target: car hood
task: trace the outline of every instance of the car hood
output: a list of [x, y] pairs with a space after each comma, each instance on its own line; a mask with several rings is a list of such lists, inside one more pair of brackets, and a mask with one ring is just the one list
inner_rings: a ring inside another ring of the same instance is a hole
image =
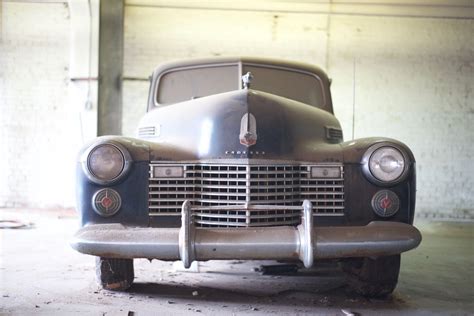
[[[156, 144], [156, 148], [151, 147], [151, 160], [168, 160], [239, 159], [253, 159], [326, 162], [342, 162], [342, 154], [339, 142], [343, 139], [333, 139], [328, 136], [328, 130], [340, 130], [340, 124], [332, 114], [309, 105], [267, 93], [248, 89], [224, 93], [160, 107], [146, 114], [140, 122], [138, 130], [138, 137]], [[177, 157], [173, 157], [173, 150], [162, 150], [166, 148], [173, 148], [178, 153]]]

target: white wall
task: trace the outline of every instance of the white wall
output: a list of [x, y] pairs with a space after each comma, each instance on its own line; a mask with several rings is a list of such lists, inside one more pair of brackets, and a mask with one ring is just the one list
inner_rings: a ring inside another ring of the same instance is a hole
[[71, 111], [75, 111], [79, 120], [79, 125], [82, 143], [89, 141], [97, 136], [97, 116], [98, 86], [99, 14], [99, 10], [100, 0], [68, 0], [70, 18], [69, 31], [69, 63], [68, 106]]
[[[418, 162], [418, 214], [439, 217], [474, 218], [474, 177], [473, 156], [474, 132], [471, 126], [474, 119], [474, 64], [474, 19], [457, 19], [441, 17], [460, 13], [447, 9], [434, 18], [401, 15], [412, 12], [410, 8], [396, 7], [398, 16], [381, 16], [382, 11], [366, 15], [353, 15], [331, 8], [305, 1], [282, 7], [283, 1], [247, 3], [258, 7], [244, 11], [241, 2], [234, 2], [234, 10], [222, 9], [223, 2], [211, 2], [211, 8], [204, 5], [199, 9], [175, 4], [192, 2], [181, 1], [158, 7], [151, 5], [127, 5], [125, 11], [125, 46], [124, 77], [147, 78], [159, 62], [180, 58], [225, 55], [251, 55], [285, 58], [317, 64], [325, 68], [333, 79], [332, 87], [336, 113], [342, 123], [346, 139], [351, 139], [353, 95], [355, 87], [355, 137], [386, 136], [400, 139], [412, 147]], [[83, 108], [68, 99], [71, 38], [68, 6], [60, 3], [1, 2], [0, 83], [0, 206], [72, 206], [74, 199], [74, 158], [82, 143], [81, 126], [87, 138], [94, 126], [94, 111], [84, 113]], [[124, 134], [134, 134], [137, 121], [145, 110], [149, 84], [145, 81], [124, 81]], [[263, 4], [276, 6], [274, 11], [265, 8]], [[85, 117], [88, 123], [81, 125], [80, 119]]]
[[411, 147], [417, 160], [418, 183], [417, 210], [421, 213], [427, 213], [439, 217], [474, 217], [474, 164], [472, 160], [474, 156], [474, 20], [385, 17], [359, 17], [333, 16], [331, 23], [329, 62], [329, 73], [334, 79], [333, 91], [336, 113], [342, 119], [345, 135], [351, 137], [352, 119], [353, 64], [355, 59], [355, 137], [379, 135], [400, 139]]
[[69, 29], [69, 13], [66, 5], [59, 3], [24, 3], [2, 2], [0, 54], [0, 207], [45, 206], [72, 206], [74, 199], [74, 160], [80, 143], [79, 136], [79, 119], [76, 112], [68, 105]]
[[[474, 119], [474, 20], [446, 18], [452, 11], [429, 11], [435, 18], [422, 17], [406, 8], [394, 8], [397, 12], [396, 16], [382, 16], [376, 12], [369, 15], [327, 14], [304, 1], [304, 10], [272, 11], [262, 9], [244, 10], [237, 3], [235, 10], [222, 9], [222, 5], [210, 1], [214, 9], [206, 9], [206, 5], [186, 6], [173, 5], [149, 6], [133, 5], [144, 1], [130, 1], [125, 11], [125, 53], [124, 72], [126, 76], [146, 78], [158, 63], [172, 59], [229, 55], [251, 55], [284, 58], [313, 63], [324, 67], [333, 79], [332, 89], [336, 115], [341, 121], [346, 139], [352, 139], [353, 101], [355, 105], [355, 137], [382, 136], [397, 138], [411, 146], [417, 159], [418, 183], [418, 195], [417, 206], [419, 215], [433, 217], [474, 218], [474, 165], [472, 161], [474, 154], [474, 132], [472, 126]], [[134, 135], [137, 120], [144, 111], [148, 86], [147, 82], [124, 82], [124, 133]]]

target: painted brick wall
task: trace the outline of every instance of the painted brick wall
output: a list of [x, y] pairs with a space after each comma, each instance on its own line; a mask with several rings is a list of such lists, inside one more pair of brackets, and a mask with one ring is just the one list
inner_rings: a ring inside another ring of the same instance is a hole
[[[439, 217], [474, 218], [474, 183], [473, 151], [474, 89], [474, 24], [472, 20], [377, 17], [296, 13], [246, 12], [125, 6], [125, 51], [124, 76], [146, 78], [159, 62], [181, 58], [226, 55], [252, 55], [285, 58], [318, 64], [327, 70], [334, 81], [332, 87], [336, 113], [343, 126], [346, 140], [352, 137], [352, 108], [355, 89], [355, 137], [380, 135], [397, 138], [408, 144], [416, 154], [418, 171], [418, 214]], [[0, 206], [72, 206], [74, 201], [74, 159], [81, 142], [80, 111], [68, 103], [69, 24], [68, 9], [64, 4], [52, 3], [3, 2], [1, 20], [0, 67]], [[147, 81], [124, 81], [124, 134], [133, 135], [139, 118], [144, 113], [148, 88]]]
[[418, 189], [417, 208], [418, 213], [438, 217], [474, 218], [474, 165], [471, 161], [474, 156], [474, 45], [474, 21], [468, 20], [413, 18], [350, 17], [334, 16], [331, 22], [329, 61], [329, 72], [334, 79], [333, 91], [336, 113], [340, 115], [347, 136], [351, 136], [352, 108], [354, 61], [355, 67], [355, 137], [365, 137], [379, 135], [396, 138], [406, 143], [413, 151], [417, 160]]
[[[342, 123], [346, 140], [351, 139], [354, 95], [355, 90], [355, 137], [382, 136], [396, 138], [408, 144], [417, 158], [418, 186], [417, 210], [419, 215], [440, 218], [474, 218], [474, 167], [473, 160], [474, 128], [474, 51], [474, 24], [472, 20], [335, 15], [296, 13], [243, 12], [215, 10], [179, 9], [127, 6], [125, 13], [125, 75], [146, 78], [158, 63], [172, 59], [229, 55], [252, 55], [285, 58], [317, 64], [325, 68], [333, 79], [332, 90], [336, 114]], [[139, 116], [143, 111], [148, 83], [144, 82], [124, 83], [124, 134], [134, 134]]]
[[25, 3], [3, 2], [1, 20], [0, 65], [0, 207], [43, 206], [72, 206], [74, 201], [73, 181], [74, 177], [74, 162], [79, 144], [79, 122], [77, 116], [68, 105], [67, 95], [69, 52], [69, 19], [67, 6], [60, 3]]

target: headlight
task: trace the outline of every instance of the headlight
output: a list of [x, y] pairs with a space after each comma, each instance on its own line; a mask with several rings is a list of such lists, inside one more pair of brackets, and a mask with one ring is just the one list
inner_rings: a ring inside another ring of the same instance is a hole
[[92, 147], [85, 153], [86, 157], [83, 161], [84, 170], [91, 181], [100, 184], [108, 184], [116, 181], [122, 177], [128, 170], [131, 159], [127, 150], [118, 144], [104, 143]]
[[378, 180], [386, 182], [391, 182], [399, 178], [403, 172], [405, 167], [405, 162], [404, 158], [400, 152], [396, 149], [392, 147], [382, 147], [374, 151], [369, 160], [369, 167], [371, 172]]
[[398, 183], [403, 180], [408, 170], [407, 165], [407, 158], [403, 151], [393, 146], [387, 145], [381, 145], [377, 144], [369, 148], [365, 154], [362, 161], [364, 173], [369, 180], [371, 180], [377, 184], [386, 185], [390, 185]]

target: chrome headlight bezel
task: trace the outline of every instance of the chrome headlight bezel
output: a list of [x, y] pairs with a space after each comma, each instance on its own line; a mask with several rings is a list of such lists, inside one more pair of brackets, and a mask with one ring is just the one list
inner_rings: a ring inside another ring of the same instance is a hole
[[[405, 180], [407, 176], [409, 170], [409, 166], [410, 160], [408, 155], [405, 150], [401, 148], [395, 144], [391, 143], [378, 143], [368, 148], [364, 154], [361, 161], [363, 173], [368, 180], [374, 184], [387, 187], [395, 185]], [[397, 151], [402, 157], [404, 162], [403, 169], [399, 176], [392, 180], [386, 181], [379, 178], [371, 172], [370, 163], [371, 159], [373, 159], [374, 153], [383, 148], [392, 149]]]
[[[114, 142], [106, 141], [108, 142], [102, 142], [91, 145], [83, 154], [81, 157], [82, 168], [87, 178], [91, 181], [97, 184], [102, 185], [108, 185], [113, 184], [121, 180], [129, 171], [131, 166], [132, 160], [131, 156], [128, 150], [122, 145], [118, 143]], [[119, 152], [121, 156], [123, 161], [121, 170], [119, 174], [110, 179], [106, 179], [100, 178], [95, 174], [91, 167], [90, 162], [90, 157], [96, 150], [103, 146], [110, 146]]]

